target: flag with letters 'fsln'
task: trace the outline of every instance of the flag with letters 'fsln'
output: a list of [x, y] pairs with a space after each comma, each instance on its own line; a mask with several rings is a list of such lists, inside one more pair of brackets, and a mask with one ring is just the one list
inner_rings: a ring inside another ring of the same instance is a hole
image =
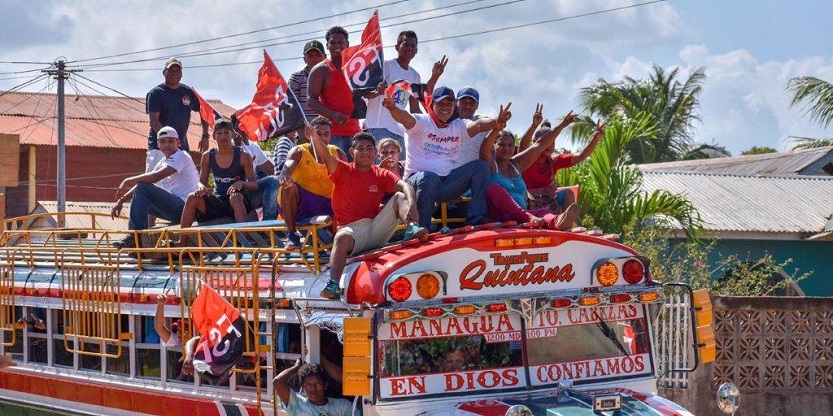
[[363, 98], [366, 94], [376, 89], [383, 80], [383, 48], [378, 16], [378, 11], [375, 11], [363, 31], [360, 44], [346, 48], [342, 51], [342, 70], [353, 93], [354, 110], [351, 118], [361, 119], [366, 117], [367, 108]]
[[228, 371], [237, 363], [246, 348], [244, 334], [246, 330], [244, 317], [230, 303], [207, 284], [203, 283], [199, 293], [192, 303], [191, 310], [194, 325], [200, 333], [200, 338], [195, 349], [194, 361], [197, 371], [197, 362], [205, 363], [212, 375], [219, 376]]
[[271, 137], [283, 135], [304, 125], [305, 119], [300, 105], [283, 77], [266, 51], [264, 49], [264, 62], [259, 71], [256, 91], [252, 99], [252, 103], [241, 109], [236, 113], [240, 129], [253, 141], [264, 141]]

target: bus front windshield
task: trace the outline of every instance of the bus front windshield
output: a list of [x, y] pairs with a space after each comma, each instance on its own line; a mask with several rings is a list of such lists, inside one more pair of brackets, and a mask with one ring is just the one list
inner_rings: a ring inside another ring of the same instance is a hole
[[583, 308], [554, 309], [542, 308], [524, 318], [517, 310], [498, 313], [466, 316], [449, 316], [385, 322], [379, 325], [377, 351], [380, 397], [384, 399], [409, 398], [426, 395], [478, 393], [489, 390], [512, 390], [551, 385], [567, 378], [577, 383], [648, 375], [653, 373], [644, 307], [636, 304]]

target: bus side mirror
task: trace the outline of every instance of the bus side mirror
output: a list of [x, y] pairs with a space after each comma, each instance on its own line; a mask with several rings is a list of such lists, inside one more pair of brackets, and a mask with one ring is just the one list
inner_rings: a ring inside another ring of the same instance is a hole
[[342, 367], [342, 393], [346, 396], [370, 396], [371, 347], [371, 317], [344, 317], [343, 324], [344, 357]]
[[716, 355], [716, 346], [713, 325], [713, 309], [708, 290], [706, 289], [702, 289], [693, 291], [692, 295], [695, 312], [697, 344], [700, 363], [707, 363], [715, 361]]

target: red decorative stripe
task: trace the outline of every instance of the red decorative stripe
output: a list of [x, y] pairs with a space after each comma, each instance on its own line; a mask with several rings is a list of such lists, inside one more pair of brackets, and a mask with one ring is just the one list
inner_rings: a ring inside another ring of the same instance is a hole
[[[208, 399], [200, 400], [184, 396], [126, 388], [122, 386], [108, 385], [92, 382], [22, 373], [11, 370], [0, 371], [0, 388], [36, 395], [75, 402], [152, 415], [179, 416], [219, 416], [218, 403]], [[253, 406], [245, 406], [249, 416], [259, 416], [263, 415]]]

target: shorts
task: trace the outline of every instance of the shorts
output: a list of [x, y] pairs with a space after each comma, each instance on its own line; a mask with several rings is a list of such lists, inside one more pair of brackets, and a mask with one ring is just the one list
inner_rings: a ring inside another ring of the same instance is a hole
[[363, 251], [370, 250], [384, 246], [390, 239], [393, 235], [399, 223], [392, 200], [385, 204], [381, 211], [373, 218], [364, 218], [345, 225], [338, 228], [337, 234], [346, 234], [351, 236], [354, 240], [354, 246], [350, 254], [352, 255]]
[[333, 211], [331, 201], [331, 199], [308, 191], [296, 183], [295, 186], [298, 186], [300, 195], [299, 200], [299, 206], [296, 214], [296, 218], [307, 218], [322, 215], [328, 215], [333, 216]]
[[[195, 215], [197, 222], [203, 222], [218, 218], [229, 217], [234, 217], [234, 212], [231, 206], [230, 197], [226, 195], [221, 196], [212, 194], [208, 196], [204, 197], [206, 210], [204, 213], [198, 210], [196, 211]], [[246, 212], [248, 213], [251, 205], [249, 199], [242, 194]]]

